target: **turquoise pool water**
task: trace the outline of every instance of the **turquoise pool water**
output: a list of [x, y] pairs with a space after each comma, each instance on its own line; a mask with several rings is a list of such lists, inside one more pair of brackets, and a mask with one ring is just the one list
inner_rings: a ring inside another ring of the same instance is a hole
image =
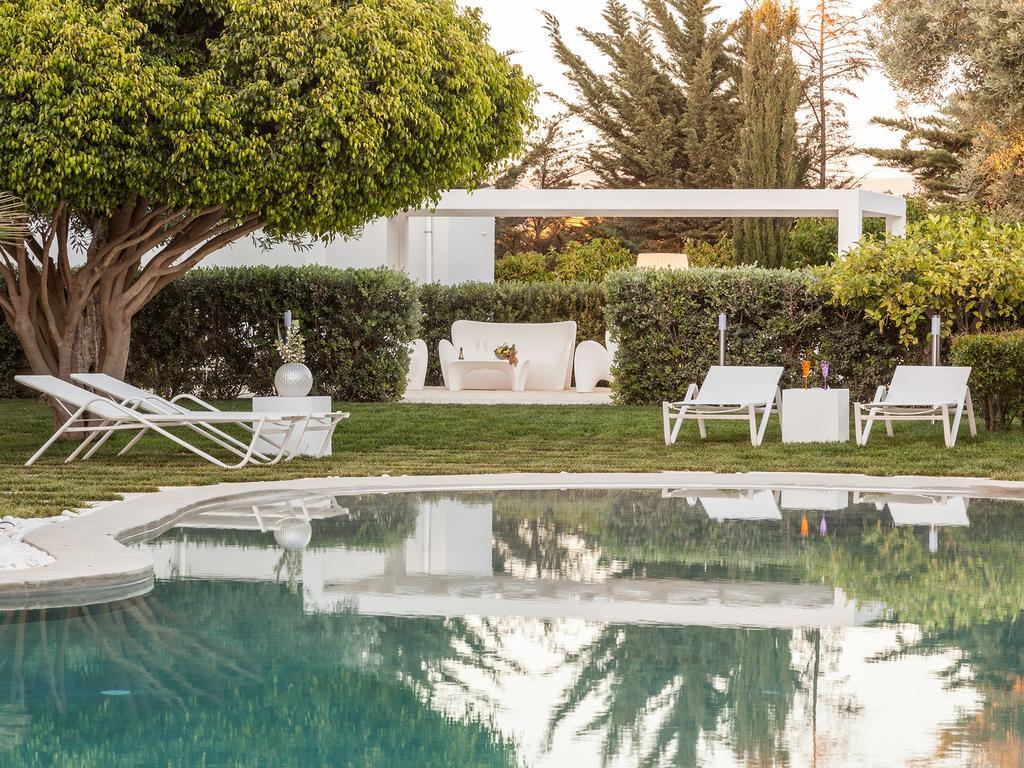
[[155, 558], [159, 584], [148, 596], [109, 605], [0, 614], [0, 766], [417, 766], [1017, 766], [1024, 756], [1024, 504], [1008, 501], [800, 490], [666, 490], [398, 494], [366, 497], [274, 495], [210, 505], [158, 539], [139, 545]]

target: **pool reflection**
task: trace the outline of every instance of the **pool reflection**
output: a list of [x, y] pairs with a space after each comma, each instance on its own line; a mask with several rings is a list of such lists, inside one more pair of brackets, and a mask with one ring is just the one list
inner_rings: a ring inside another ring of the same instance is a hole
[[7, 660], [0, 686], [13, 694], [0, 719], [17, 765], [220, 764], [308, 765], [340, 758], [359, 765], [807, 765], [1019, 765], [1024, 728], [1023, 531], [1018, 503], [943, 497], [850, 494], [834, 491], [678, 488], [664, 491], [522, 492], [432, 495], [274, 497], [210, 507], [144, 547], [154, 556], [160, 582], [153, 595], [109, 607], [9, 614], [0, 634]]

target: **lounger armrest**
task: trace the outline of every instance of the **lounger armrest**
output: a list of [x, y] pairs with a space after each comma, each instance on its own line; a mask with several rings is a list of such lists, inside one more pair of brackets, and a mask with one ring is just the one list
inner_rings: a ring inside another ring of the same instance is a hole
[[683, 400], [672, 402], [665, 401], [669, 407], [679, 407], [690, 404], [696, 396], [699, 390], [697, 383], [691, 383], [688, 388]]

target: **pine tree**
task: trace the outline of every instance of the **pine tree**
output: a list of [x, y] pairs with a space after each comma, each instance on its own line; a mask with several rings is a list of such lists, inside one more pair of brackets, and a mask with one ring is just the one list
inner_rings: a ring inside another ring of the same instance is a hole
[[[736, 186], [751, 188], [792, 188], [798, 186], [800, 165], [796, 113], [800, 97], [800, 80], [792, 49], [798, 21], [796, 13], [792, 6], [783, 7], [777, 0], [763, 0], [762, 4], [744, 11], [737, 36], [743, 57], [740, 96], [743, 119], [735, 176]], [[734, 245], [737, 263], [756, 263], [768, 267], [785, 266], [787, 237], [791, 224], [788, 220], [768, 219], [742, 219], [734, 227]]]
[[840, 97], [853, 95], [850, 84], [862, 80], [870, 65], [862, 18], [850, 14], [848, 0], [816, 0], [815, 8], [807, 22], [799, 25], [794, 44], [803, 55], [802, 78], [803, 101], [810, 117], [810, 129], [807, 144], [809, 158], [808, 184], [820, 188], [846, 185], [850, 181], [846, 160], [853, 152], [845, 106]]
[[[662, 188], [729, 187], [731, 182], [730, 160], [734, 156], [738, 126], [738, 108], [726, 49], [727, 31], [722, 23], [709, 24], [708, 17], [712, 10], [709, 0], [644, 0], [644, 13], [632, 13], [622, 0], [608, 0], [602, 16], [608, 31], [580, 30], [581, 35], [605, 59], [607, 71], [598, 72], [565, 44], [556, 17], [546, 13], [547, 27], [556, 56], [576, 92], [576, 100], [565, 103], [570, 113], [590, 126], [599, 137], [588, 152], [588, 162], [602, 188]], [[682, 220], [636, 221], [613, 222], [618, 235], [638, 248], [678, 248], [684, 239], [695, 235], [715, 237], [723, 231], [723, 224]], [[658, 41], [666, 55], [655, 53]]]
[[939, 203], [952, 203], [961, 200], [964, 192], [961, 175], [972, 149], [975, 132], [950, 115], [933, 115], [920, 118], [872, 118], [872, 123], [903, 132], [899, 148], [867, 148], [862, 152], [875, 158], [884, 166], [902, 169], [912, 174], [928, 200]]

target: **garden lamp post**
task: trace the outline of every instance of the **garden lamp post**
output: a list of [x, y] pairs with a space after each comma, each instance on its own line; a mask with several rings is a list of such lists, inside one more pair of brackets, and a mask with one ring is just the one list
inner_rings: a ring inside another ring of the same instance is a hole
[[719, 363], [721, 366], [725, 366], [725, 354], [726, 344], [725, 337], [727, 325], [727, 316], [724, 312], [719, 315], [718, 321], [719, 335]]
[[931, 321], [932, 348], [931, 353], [933, 366], [940, 366], [941, 323], [941, 316], [937, 313], [932, 316]]

